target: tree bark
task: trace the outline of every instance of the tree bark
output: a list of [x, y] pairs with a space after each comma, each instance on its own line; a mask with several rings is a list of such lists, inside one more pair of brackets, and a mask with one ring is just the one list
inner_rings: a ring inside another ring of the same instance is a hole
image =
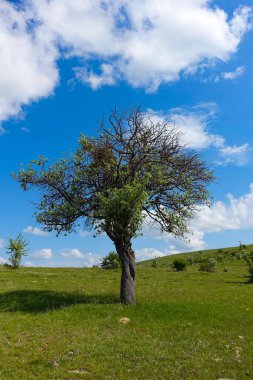
[[121, 303], [126, 304], [133, 305], [136, 303], [135, 298], [136, 271], [136, 267], [134, 251], [133, 251], [131, 246], [131, 242], [123, 240], [122, 238], [114, 242], [118, 254], [120, 258], [122, 266], [121, 286], [120, 293], [120, 299]]

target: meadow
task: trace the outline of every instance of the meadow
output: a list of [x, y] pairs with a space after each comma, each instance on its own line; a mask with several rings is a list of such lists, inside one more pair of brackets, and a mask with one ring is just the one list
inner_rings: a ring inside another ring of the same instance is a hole
[[[175, 272], [171, 267], [171, 262], [177, 257], [214, 256], [220, 253], [216, 250], [169, 256], [157, 259], [157, 268], [152, 267], [152, 260], [137, 264], [137, 306], [122, 306], [119, 302], [119, 294], [120, 271], [95, 268], [22, 268], [15, 270], [0, 266], [0, 324], [1, 328], [0, 379], [15, 379], [19, 380], [42, 379], [174, 379], [214, 380], [219, 379], [253, 379], [253, 284], [247, 283], [247, 267], [244, 261], [229, 257], [229, 254], [239, 252], [237, 247], [221, 251], [225, 258], [219, 263], [215, 273], [199, 272], [197, 263], [187, 267], [184, 272]], [[125, 324], [120, 322], [121, 317], [127, 317], [130, 321]]]

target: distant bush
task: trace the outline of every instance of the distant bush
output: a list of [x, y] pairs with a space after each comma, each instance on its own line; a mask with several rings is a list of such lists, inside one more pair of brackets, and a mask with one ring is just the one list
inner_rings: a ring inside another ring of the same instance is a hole
[[239, 241], [239, 249], [241, 250], [245, 250], [246, 249], [246, 245], [241, 243], [241, 241]]
[[194, 258], [193, 257], [189, 257], [188, 259], [188, 263], [189, 265], [193, 265], [194, 263]]
[[204, 262], [200, 263], [199, 270], [199, 271], [210, 272], [215, 272], [217, 268], [217, 261], [215, 259], [211, 258], [207, 258]]
[[177, 271], [182, 271], [186, 269], [187, 265], [187, 261], [185, 259], [181, 258], [179, 258], [175, 259], [172, 263], [172, 268], [173, 268]]
[[110, 251], [108, 255], [100, 260], [100, 267], [104, 269], [118, 269], [120, 266], [120, 261], [119, 257], [117, 253], [113, 251]]
[[198, 255], [195, 255], [194, 259], [194, 263], [199, 263], [203, 261], [203, 258], [200, 254], [196, 254]]
[[151, 267], [156, 268], [157, 268], [157, 257], [155, 257], [152, 261]]
[[223, 260], [223, 255], [219, 253], [216, 257], [217, 262], [222, 262]]
[[21, 234], [18, 234], [18, 235], [15, 239], [11, 238], [9, 239], [9, 243], [7, 247], [6, 246], [7, 251], [6, 252], [9, 256], [10, 268], [15, 269], [19, 267], [21, 263], [22, 257], [27, 255], [28, 249], [27, 250], [28, 244], [28, 243]]
[[223, 272], [228, 272], [228, 267], [224, 267]]
[[249, 278], [249, 282], [252, 283], [253, 283], [253, 251], [251, 251], [251, 252], [244, 256], [244, 260], [245, 260], [248, 266]]

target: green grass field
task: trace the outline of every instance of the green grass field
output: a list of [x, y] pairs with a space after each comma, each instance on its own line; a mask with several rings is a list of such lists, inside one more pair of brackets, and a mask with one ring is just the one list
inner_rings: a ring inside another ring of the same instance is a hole
[[[213, 380], [223, 378], [236, 380], [253, 378], [253, 284], [247, 284], [247, 266], [243, 260], [232, 260], [227, 258], [218, 264], [217, 273], [206, 273], [198, 271], [198, 264], [191, 265], [183, 272], [174, 272], [170, 265], [175, 256], [159, 258], [157, 268], [151, 268], [151, 261], [140, 263], [137, 270], [137, 306], [121, 306], [118, 300], [120, 271], [95, 268], [87, 269], [23, 268], [16, 270], [0, 267], [0, 324], [1, 328], [0, 379], [16, 379], [20, 380], [37, 379], [148, 379], [190, 379]], [[131, 319], [128, 324], [118, 323], [121, 316]], [[217, 250], [200, 253], [202, 255], [217, 255]], [[227, 252], [238, 252], [238, 247]], [[223, 271], [224, 266], [228, 267], [228, 272]]]

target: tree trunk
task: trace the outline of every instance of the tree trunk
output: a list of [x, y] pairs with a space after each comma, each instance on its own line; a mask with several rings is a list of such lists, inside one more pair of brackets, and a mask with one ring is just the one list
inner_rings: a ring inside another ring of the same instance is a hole
[[121, 287], [120, 293], [120, 297], [121, 303], [133, 305], [135, 304], [135, 293], [136, 273], [136, 269], [135, 256], [131, 246], [131, 242], [127, 242], [121, 239], [115, 242], [115, 246], [120, 258], [122, 266]]

